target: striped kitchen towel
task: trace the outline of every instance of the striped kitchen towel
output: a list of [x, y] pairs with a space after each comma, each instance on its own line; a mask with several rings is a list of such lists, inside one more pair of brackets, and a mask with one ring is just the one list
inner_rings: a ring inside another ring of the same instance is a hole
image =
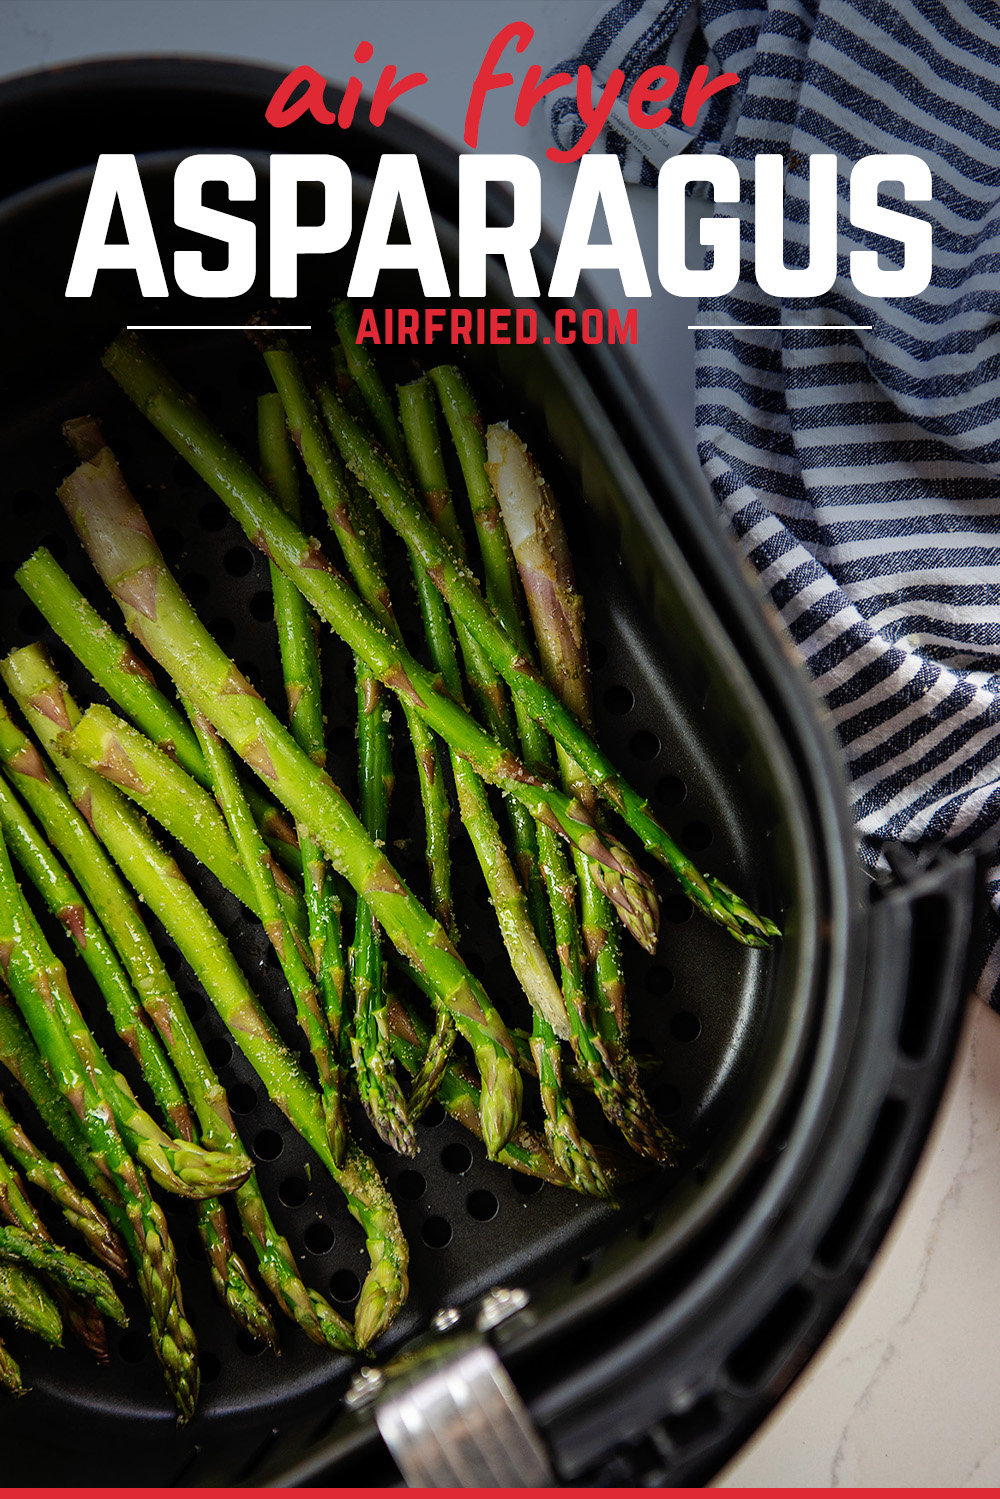
[[[629, 80], [663, 62], [682, 75], [677, 100], [696, 65], [737, 73], [740, 85], [719, 92], [691, 130], [675, 120], [652, 132], [635, 131], [623, 106], [611, 115], [603, 144], [619, 154], [628, 181], [652, 184], [661, 161], [676, 151], [722, 152], [738, 165], [743, 181], [742, 228], [741, 276], [731, 295], [701, 302], [702, 323], [823, 325], [813, 331], [699, 331], [696, 335], [697, 427], [702, 466], [743, 550], [756, 567], [833, 717], [847, 763], [862, 861], [876, 870], [890, 840], [928, 849], [1000, 838], [1000, 6], [993, 0], [766, 0], [736, 6], [723, 0], [621, 0], [601, 17], [566, 71], [587, 63], [600, 83], [617, 66]], [[859, 296], [849, 278], [848, 253], [860, 247], [899, 257], [900, 245], [868, 238], [849, 223], [846, 180], [852, 164], [870, 153], [918, 154], [932, 170], [934, 200], [908, 209], [895, 185], [884, 184], [882, 202], [929, 217], [933, 227], [933, 277], [924, 294], [892, 302]], [[838, 275], [830, 293], [810, 302], [764, 296], [754, 280], [752, 178], [757, 153], [785, 154], [785, 262], [789, 267], [809, 264], [808, 174], [810, 153], [836, 153], [838, 160]], [[1000, 1010], [1000, 861], [987, 872], [990, 899], [977, 987]], [[582, 128], [570, 87], [554, 98], [551, 119], [560, 146], [576, 140]], [[866, 331], [835, 331], [836, 324], [871, 325]]]

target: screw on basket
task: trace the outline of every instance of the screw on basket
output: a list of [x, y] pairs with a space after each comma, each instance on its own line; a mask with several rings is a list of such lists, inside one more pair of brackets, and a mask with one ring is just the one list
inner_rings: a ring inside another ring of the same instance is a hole
[[385, 1373], [377, 1368], [365, 1366], [353, 1378], [344, 1399], [345, 1406], [354, 1411], [363, 1410], [374, 1401], [386, 1383]]
[[476, 1330], [483, 1333], [491, 1330], [528, 1305], [530, 1298], [528, 1292], [521, 1288], [511, 1288], [495, 1287], [483, 1299], [475, 1321]]
[[461, 1315], [459, 1309], [453, 1306], [447, 1306], [438, 1310], [432, 1319], [431, 1326], [437, 1333], [444, 1333], [453, 1327], [459, 1322]]

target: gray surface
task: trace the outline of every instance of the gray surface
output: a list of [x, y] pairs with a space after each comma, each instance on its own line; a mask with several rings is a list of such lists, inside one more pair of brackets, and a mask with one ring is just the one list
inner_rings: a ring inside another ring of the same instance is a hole
[[[525, 52], [504, 60], [518, 84], [526, 68], [536, 62], [547, 72], [572, 51], [604, 7], [599, 0], [340, 0], [4, 0], [0, 7], [0, 78], [77, 59], [147, 53], [214, 55], [291, 67], [307, 62], [332, 80], [350, 75], [355, 47], [364, 39], [374, 46], [373, 60], [357, 72], [366, 88], [388, 62], [401, 74], [424, 71], [429, 81], [397, 108], [460, 146], [469, 91], [489, 41], [504, 24], [516, 20], [531, 24], [536, 34]], [[656, 282], [656, 195], [647, 189], [629, 190], [653, 295], [637, 301], [639, 345], [621, 355], [638, 361], [669, 422], [694, 447], [693, 336], [688, 330], [696, 303], [667, 295]], [[491, 93], [484, 110], [478, 150], [531, 155], [542, 169], [543, 214], [548, 228], [559, 234], [575, 176], [575, 167], [550, 163], [543, 154], [550, 142], [544, 114], [538, 109], [529, 127], [518, 127], [513, 118], [513, 89]], [[616, 273], [589, 273], [604, 306], [630, 307]]]

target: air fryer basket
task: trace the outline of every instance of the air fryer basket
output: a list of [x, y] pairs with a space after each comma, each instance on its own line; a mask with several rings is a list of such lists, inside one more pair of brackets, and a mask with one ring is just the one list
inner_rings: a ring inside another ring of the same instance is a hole
[[[766, 954], [743, 949], [694, 913], [659, 870], [664, 920], [658, 956], [628, 952], [634, 1050], [663, 1058], [649, 1090], [687, 1147], [681, 1169], [638, 1176], [615, 1211], [489, 1165], [475, 1139], [434, 1109], [420, 1126], [416, 1160], [391, 1156], [359, 1115], [356, 1130], [388, 1180], [412, 1249], [411, 1299], [378, 1352], [387, 1358], [427, 1331], [439, 1308], [474, 1309], [495, 1285], [527, 1290], [529, 1302], [494, 1337], [564, 1480], [609, 1484], [702, 1482], [753, 1425], [818, 1341], [864, 1269], [900, 1195], [931, 1117], [950, 1054], [968, 918], [970, 869], [964, 861], [924, 871], [870, 907], [854, 862], [841, 779], [806, 687], [783, 652], [700, 487], [612, 351], [551, 345], [420, 350], [423, 365], [457, 357], [471, 373], [488, 418], [510, 420], [541, 459], [566, 511], [587, 608], [601, 741], [688, 849], [782, 924], [784, 939]], [[170, 178], [178, 157], [200, 147], [258, 153], [265, 213], [265, 152], [276, 144], [261, 114], [278, 76], [251, 67], [162, 62], [91, 65], [6, 86], [0, 104], [7, 139], [27, 139], [32, 111], [56, 126], [0, 212], [0, 245], [16, 295], [8, 312], [1, 438], [7, 484], [0, 609], [4, 650], [47, 633], [12, 581], [14, 567], [44, 541], [95, 601], [101, 599], [53, 495], [71, 465], [58, 426], [84, 410], [99, 416], [171, 564], [212, 631], [279, 710], [282, 697], [265, 567], [221, 506], [130, 408], [98, 366], [101, 348], [123, 323], [236, 323], [259, 303], [142, 302], [131, 273], [102, 273], [92, 300], [70, 303], [61, 296], [97, 151], [143, 151], [145, 185], [165, 256], [184, 239], [171, 229]], [[187, 1209], [166, 1203], [202, 1352], [203, 1398], [193, 1423], [177, 1432], [136, 1310], [105, 1371], [81, 1354], [22, 1348], [32, 1396], [0, 1411], [7, 1483], [327, 1483], [399, 1482], [368, 1410], [341, 1408], [358, 1362], [315, 1348], [285, 1323], [279, 1360], [245, 1342], [213, 1301]], [[271, 1207], [311, 1282], [349, 1314], [365, 1265], [362, 1234], [235, 1048], [167, 937], [159, 936], [230, 1097]], [[240, 333], [168, 334], [155, 345], [227, 433], [251, 451], [262, 364]], [[447, 264], [455, 260], [454, 160], [411, 126], [330, 134], [306, 123], [281, 149], [338, 151], [352, 163], [361, 204], [380, 151], [419, 150]], [[504, 1007], [519, 1005], [463, 834], [454, 843], [465, 953]], [[190, 873], [294, 1045], [283, 988], [257, 928], [200, 869]], [[353, 785], [353, 691], [345, 653], [331, 641], [326, 658], [334, 774]], [[422, 890], [416, 791], [399, 734], [391, 840], [402, 871]], [[275, 319], [317, 326], [351, 262], [342, 257], [305, 268], [301, 296]], [[380, 302], [422, 306], [416, 280], [400, 275], [380, 283]], [[389, 367], [399, 380], [416, 372], [412, 351], [392, 350]], [[89, 689], [57, 644], [53, 652], [82, 698]], [[600, 1118], [587, 1118], [593, 1138], [611, 1143]], [[496, 274], [490, 300], [507, 305]]]

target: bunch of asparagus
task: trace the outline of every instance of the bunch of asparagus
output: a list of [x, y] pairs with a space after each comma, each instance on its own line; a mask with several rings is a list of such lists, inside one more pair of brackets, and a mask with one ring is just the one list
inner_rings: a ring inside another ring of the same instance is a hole
[[[16, 1226], [0, 1232], [0, 1295], [11, 1264], [37, 1301], [55, 1253], [3, 1151], [57, 1200], [93, 1249], [119, 1273], [129, 1260], [181, 1420], [197, 1397], [197, 1356], [157, 1189], [196, 1198], [200, 1233], [217, 1293], [241, 1327], [276, 1346], [272, 1313], [231, 1236], [234, 1212], [272, 1300], [315, 1341], [348, 1352], [369, 1347], [389, 1325], [407, 1295], [407, 1249], [390, 1196], [349, 1125], [354, 1095], [382, 1139], [405, 1156], [417, 1150], [416, 1124], [432, 1097], [481, 1137], [492, 1160], [610, 1201], [624, 1153], [597, 1149], [580, 1131], [572, 1090], [589, 1092], [640, 1159], [672, 1163], [677, 1144], [646, 1098], [629, 1044], [622, 960], [625, 934], [654, 950], [659, 907], [651, 879], [610, 826], [616, 816], [700, 908], [743, 944], [766, 945], [778, 929], [687, 859], [595, 742], [580, 597], [555, 499], [520, 440], [502, 424], [486, 428], [463, 375], [443, 366], [390, 394], [343, 302], [332, 310], [337, 340], [324, 374], [310, 373], [285, 343], [263, 332], [258, 341], [274, 389], [260, 399], [257, 468], [233, 449], [160, 363], [130, 334], [112, 343], [104, 364], [139, 410], [190, 463], [268, 558], [288, 715], [282, 722], [204, 627], [173, 576], [97, 422], [83, 417], [63, 429], [80, 462], [58, 493], [75, 531], [121, 612], [132, 642], [116, 634], [44, 547], [24, 561], [16, 578], [48, 623], [120, 712], [96, 702], [81, 712], [40, 644], [9, 653], [0, 673], [27, 726], [0, 710], [0, 966], [14, 1003], [0, 1005], [0, 1055], [100, 1203], [96, 1208], [0, 1118], [0, 1206]], [[274, 1226], [218, 1081], [135, 900], [160, 919], [270, 1096], [318, 1157], [364, 1230], [370, 1263], [351, 1327], [300, 1275], [289, 1245]], [[530, 1031], [516, 1029], [464, 962], [452, 897], [449, 820], [452, 797], [475, 851], [515, 979], [530, 1005]], [[260, 921], [286, 979], [303, 1045], [293, 1054], [174, 855], [174, 843], [202, 864]], [[159, 1117], [149, 1114], [86, 1026], [64, 969], [17, 885], [11, 857], [76, 945], [148, 1087]], [[328, 625], [354, 652], [359, 803], [353, 807], [327, 770], [329, 696], [321, 679], [319, 630]], [[397, 711], [414, 756], [426, 838], [427, 894], [411, 891], [385, 852], [396, 764], [391, 724]], [[389, 586], [388, 549], [402, 545], [415, 584], [426, 648], [407, 650]], [[344, 558], [341, 574], [302, 524], [311, 506], [322, 510]], [[544, 1138], [521, 1119], [524, 1078], [538, 1086]], [[91, 1307], [112, 1316], [114, 1298], [88, 1281]], [[451, 438], [459, 494], [452, 493], [440, 424]], [[159, 689], [150, 661], [173, 683], [173, 699]]]

